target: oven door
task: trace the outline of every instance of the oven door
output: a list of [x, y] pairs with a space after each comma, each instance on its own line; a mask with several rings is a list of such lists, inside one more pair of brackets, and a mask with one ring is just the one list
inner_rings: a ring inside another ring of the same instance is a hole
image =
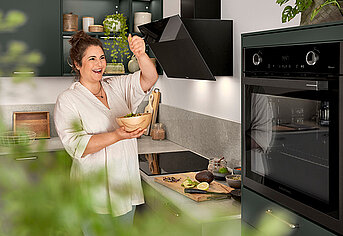
[[337, 231], [341, 228], [339, 218], [339, 132], [339, 87], [338, 78], [327, 79], [271, 78], [258, 78], [246, 77], [242, 79], [243, 107], [243, 166], [244, 170], [243, 185], [285, 206], [306, 217]]

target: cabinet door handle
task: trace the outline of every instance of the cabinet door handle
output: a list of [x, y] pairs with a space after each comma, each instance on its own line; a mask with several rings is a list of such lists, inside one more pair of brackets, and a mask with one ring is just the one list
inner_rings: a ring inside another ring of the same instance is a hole
[[271, 216], [285, 224], [290, 228], [293, 229], [299, 228], [299, 225], [297, 224], [293, 224], [288, 222], [273, 214], [271, 209], [267, 209], [265, 213]]
[[104, 39], [114, 39], [116, 37], [111, 37], [113, 36], [109, 37], [102, 36], [99, 38]]
[[21, 161], [32, 160], [36, 160], [39, 158], [37, 156], [33, 156], [31, 157], [17, 158], [14, 159], [17, 161]]
[[318, 85], [316, 84], [306, 84], [306, 87], [318, 87]]
[[180, 213], [176, 212], [175, 209], [174, 209], [169, 205], [171, 204], [165, 203], [164, 204], [164, 205], [171, 213], [177, 217], [181, 216], [180, 215]]
[[121, 38], [119, 35], [118, 37], [110, 36], [111, 37], [104, 36], [99, 37], [102, 39], [110, 39]]
[[18, 71], [14, 71], [13, 74], [18, 74], [16, 75], [21, 74], [32, 74], [33, 76], [34, 72], [32, 71], [22, 72]]

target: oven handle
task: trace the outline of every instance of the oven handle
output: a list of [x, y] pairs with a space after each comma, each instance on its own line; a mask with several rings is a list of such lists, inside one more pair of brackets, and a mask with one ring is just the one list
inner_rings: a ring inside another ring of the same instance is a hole
[[243, 82], [244, 84], [260, 86], [277, 87], [292, 89], [307, 90], [317, 91], [328, 90], [328, 81], [322, 81], [304, 80], [300, 80], [278, 79], [265, 78], [247, 77], [243, 77]]
[[271, 209], [267, 209], [265, 213], [271, 216], [285, 224], [290, 228], [293, 229], [299, 228], [299, 225], [297, 224], [293, 224], [288, 222], [273, 214]]

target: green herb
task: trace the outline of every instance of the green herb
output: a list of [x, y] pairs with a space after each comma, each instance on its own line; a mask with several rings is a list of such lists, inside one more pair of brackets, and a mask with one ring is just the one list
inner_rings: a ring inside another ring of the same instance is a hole
[[[125, 56], [128, 58], [130, 57], [130, 54], [128, 46], [127, 35], [128, 25], [127, 27], [126, 18], [123, 14], [114, 14], [112, 15], [107, 15], [103, 22], [104, 28], [104, 33], [106, 37], [105, 40], [105, 45], [104, 49], [108, 51], [110, 51], [111, 61], [111, 62], [115, 63], [116, 62], [120, 62], [122, 63]], [[111, 31], [113, 23], [115, 24], [115, 29], [118, 24], [120, 24], [120, 27], [118, 31], [114, 32], [112, 36], [111, 35]]]
[[137, 117], [143, 115], [139, 113], [135, 114], [136, 113], [130, 113], [124, 116], [125, 118], [130, 117]]

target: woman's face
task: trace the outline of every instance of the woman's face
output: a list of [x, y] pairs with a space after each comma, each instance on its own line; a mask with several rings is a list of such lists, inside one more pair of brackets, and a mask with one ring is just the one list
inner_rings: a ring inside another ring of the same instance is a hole
[[82, 59], [82, 66], [77, 65], [77, 68], [80, 72], [80, 80], [82, 80], [90, 82], [96, 82], [101, 80], [103, 74], [106, 67], [106, 61], [104, 53], [101, 47], [97, 46], [91, 45], [86, 50]]

